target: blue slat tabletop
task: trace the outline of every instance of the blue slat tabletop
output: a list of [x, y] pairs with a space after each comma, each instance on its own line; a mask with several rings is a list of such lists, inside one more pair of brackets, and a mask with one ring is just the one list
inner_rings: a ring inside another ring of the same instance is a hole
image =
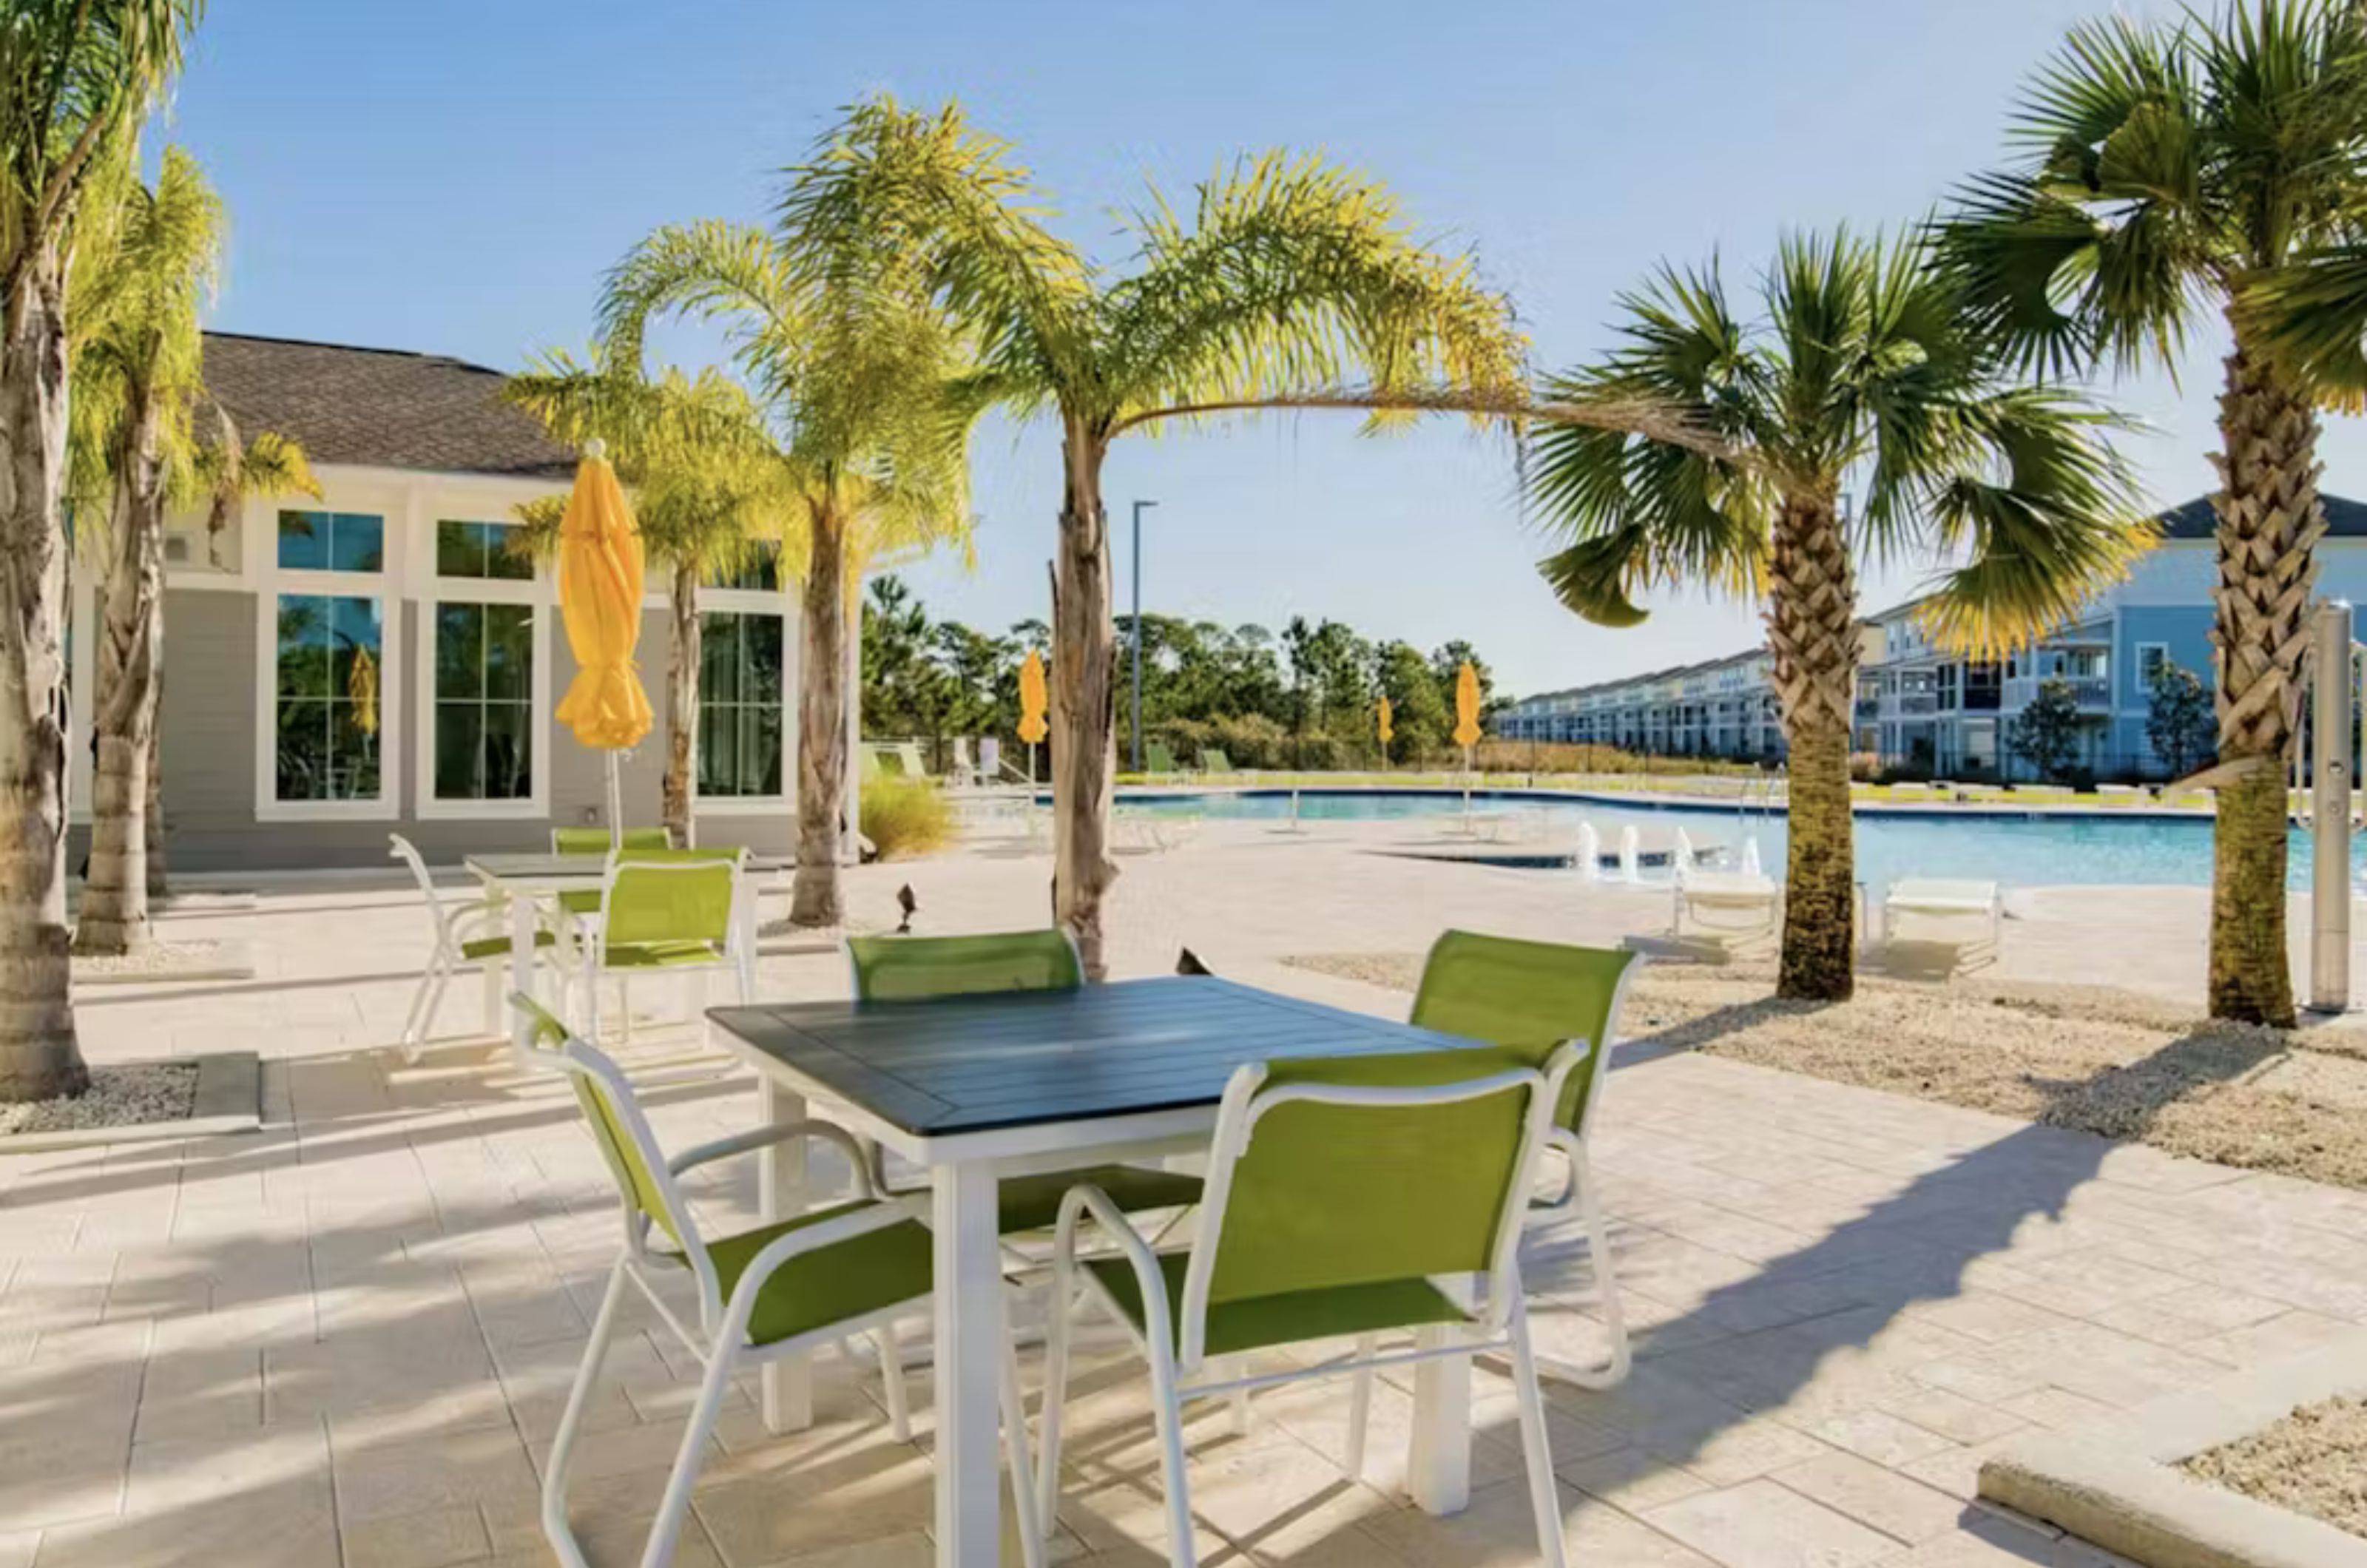
[[1216, 1104], [1237, 1066], [1274, 1057], [1359, 1055], [1471, 1045], [1469, 1041], [1206, 976], [1172, 976], [1089, 986], [1071, 991], [1012, 992], [898, 1002], [832, 1002], [712, 1008], [708, 1016], [719, 1026], [847, 1101], [916, 1136], [943, 1136]]

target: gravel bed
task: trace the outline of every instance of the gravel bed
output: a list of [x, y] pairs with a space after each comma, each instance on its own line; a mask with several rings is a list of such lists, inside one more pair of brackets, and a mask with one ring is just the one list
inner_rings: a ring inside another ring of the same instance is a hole
[[[2169, 1004], [2105, 988], [2014, 985], [1972, 977], [1935, 986], [1861, 976], [1852, 1001], [1830, 1005], [1776, 1000], [1772, 963], [1722, 966], [1654, 964], [1630, 989], [1625, 1025], [1629, 1041], [1702, 1051], [1804, 1074], [2146, 1143], [2182, 1156], [2367, 1189], [2367, 1034], [2354, 1025], [2316, 1026], [2293, 1033], [2202, 1021]], [[1285, 963], [1410, 992], [1419, 980], [1421, 955], [1380, 953], [1304, 955]]]
[[186, 1119], [191, 1114], [199, 1071], [195, 1064], [153, 1064], [92, 1068], [90, 1089], [81, 1096], [0, 1106], [0, 1139], [13, 1134], [51, 1133], [130, 1126]]
[[2295, 1410], [2281, 1421], [2236, 1442], [2191, 1457], [2179, 1467], [2193, 1477], [2289, 1510], [2310, 1516], [2354, 1535], [2367, 1537], [2367, 1399], [2338, 1398]]

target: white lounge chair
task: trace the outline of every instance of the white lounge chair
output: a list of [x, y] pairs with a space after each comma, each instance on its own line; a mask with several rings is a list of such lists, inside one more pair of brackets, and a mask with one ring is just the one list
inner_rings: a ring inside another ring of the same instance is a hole
[[1727, 945], [1768, 937], [1774, 932], [1780, 915], [1782, 888], [1772, 877], [1743, 872], [1706, 872], [1687, 868], [1674, 877], [1670, 937], [1707, 935]]
[[1882, 938], [1886, 950], [1901, 940], [1897, 924], [1905, 918], [1942, 923], [1978, 920], [1983, 925], [1980, 936], [1954, 939], [1918, 938], [1925, 942], [1946, 942], [1954, 949], [1951, 969], [1966, 966], [1968, 958], [1993, 963], [1999, 956], [2004, 905], [1999, 885], [1993, 881], [1965, 879], [1903, 878], [1890, 884], [1884, 899]]

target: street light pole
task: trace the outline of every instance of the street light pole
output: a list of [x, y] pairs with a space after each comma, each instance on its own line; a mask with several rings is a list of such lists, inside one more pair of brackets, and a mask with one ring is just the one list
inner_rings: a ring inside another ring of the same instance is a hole
[[1139, 775], [1143, 769], [1142, 694], [1142, 666], [1143, 629], [1141, 616], [1141, 523], [1143, 511], [1158, 504], [1157, 501], [1137, 500], [1132, 504], [1132, 678], [1131, 771]]

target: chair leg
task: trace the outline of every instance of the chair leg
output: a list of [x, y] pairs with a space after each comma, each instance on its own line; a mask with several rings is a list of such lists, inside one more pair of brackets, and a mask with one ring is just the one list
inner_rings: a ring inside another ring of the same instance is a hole
[[1173, 1568], [1196, 1568], [1196, 1552], [1189, 1499], [1186, 1453], [1183, 1434], [1183, 1408], [1176, 1393], [1172, 1353], [1162, 1345], [1152, 1345], [1150, 1354], [1154, 1401], [1161, 1451], [1161, 1467], [1170, 1539], [1170, 1562]]
[[617, 997], [620, 1020], [620, 1044], [629, 1047], [632, 1038], [632, 1010], [629, 978], [621, 973], [617, 977]]
[[1550, 1454], [1546, 1411], [1531, 1341], [1524, 1303], [1515, 1298], [1510, 1316], [1512, 1369], [1527, 1479], [1539, 1537], [1541, 1568], [1566, 1568], [1566, 1553], [1559, 1501]]
[[[1251, 1390], [1240, 1387], [1228, 1395], [1232, 1432], [1236, 1437], [1247, 1437], [1251, 1432], [1252, 1421]], [[1228, 1364], [1229, 1376], [1242, 1377], [1249, 1375], [1251, 1363], [1247, 1356], [1233, 1358]]]
[[1069, 1382], [1070, 1322], [1075, 1307], [1072, 1293], [1076, 1288], [1071, 1271], [1057, 1269], [1048, 1304], [1045, 1348], [1045, 1382], [1039, 1418], [1036, 1513], [1047, 1532], [1057, 1529], [1063, 1418]]
[[409, 1006], [400, 1041], [407, 1062], [415, 1063], [421, 1055], [425, 1031], [422, 1020], [422, 1012], [429, 993], [435, 985], [440, 953], [440, 947], [424, 968]]
[[1362, 1364], [1353, 1373], [1344, 1472], [1350, 1482], [1361, 1482], [1365, 1472], [1373, 1391], [1376, 1373], [1369, 1361], [1377, 1350], [1377, 1337], [1371, 1334], [1358, 1336], [1354, 1354]]
[[892, 1437], [900, 1442], [911, 1440], [909, 1397], [900, 1348], [893, 1325], [887, 1325], [874, 1331], [872, 1337], [878, 1355], [884, 1398]]
[[719, 1343], [711, 1348], [706, 1373], [642, 1557], [642, 1568], [664, 1568], [673, 1562], [676, 1542], [689, 1508], [693, 1488], [705, 1459], [704, 1451], [731, 1386], [730, 1376], [736, 1359], [731, 1346]]
[[1595, 1279], [1609, 1349], [1607, 1359], [1600, 1365], [1586, 1368], [1556, 1360], [1544, 1363], [1548, 1373], [1558, 1380], [1589, 1389], [1607, 1389], [1623, 1382], [1631, 1368], [1631, 1354], [1607, 1221], [1591, 1169], [1581, 1152], [1570, 1158], [1570, 1179], [1588, 1236], [1589, 1261]]
[[1022, 1548], [1024, 1568], [1047, 1568], [1048, 1529], [1031, 1482], [1031, 1467], [1027, 1451], [1025, 1404], [1021, 1385], [1016, 1341], [1006, 1332], [1001, 1359], [999, 1396], [1003, 1439], [1014, 1507], [1015, 1523]]
[[602, 1372], [627, 1282], [628, 1259], [620, 1258], [614, 1268], [554, 1438], [542, 1484], [541, 1520], [545, 1537], [566, 1568], [586, 1568], [586, 1562], [567, 1520], [566, 1484], [573, 1447], [593, 1391]]

